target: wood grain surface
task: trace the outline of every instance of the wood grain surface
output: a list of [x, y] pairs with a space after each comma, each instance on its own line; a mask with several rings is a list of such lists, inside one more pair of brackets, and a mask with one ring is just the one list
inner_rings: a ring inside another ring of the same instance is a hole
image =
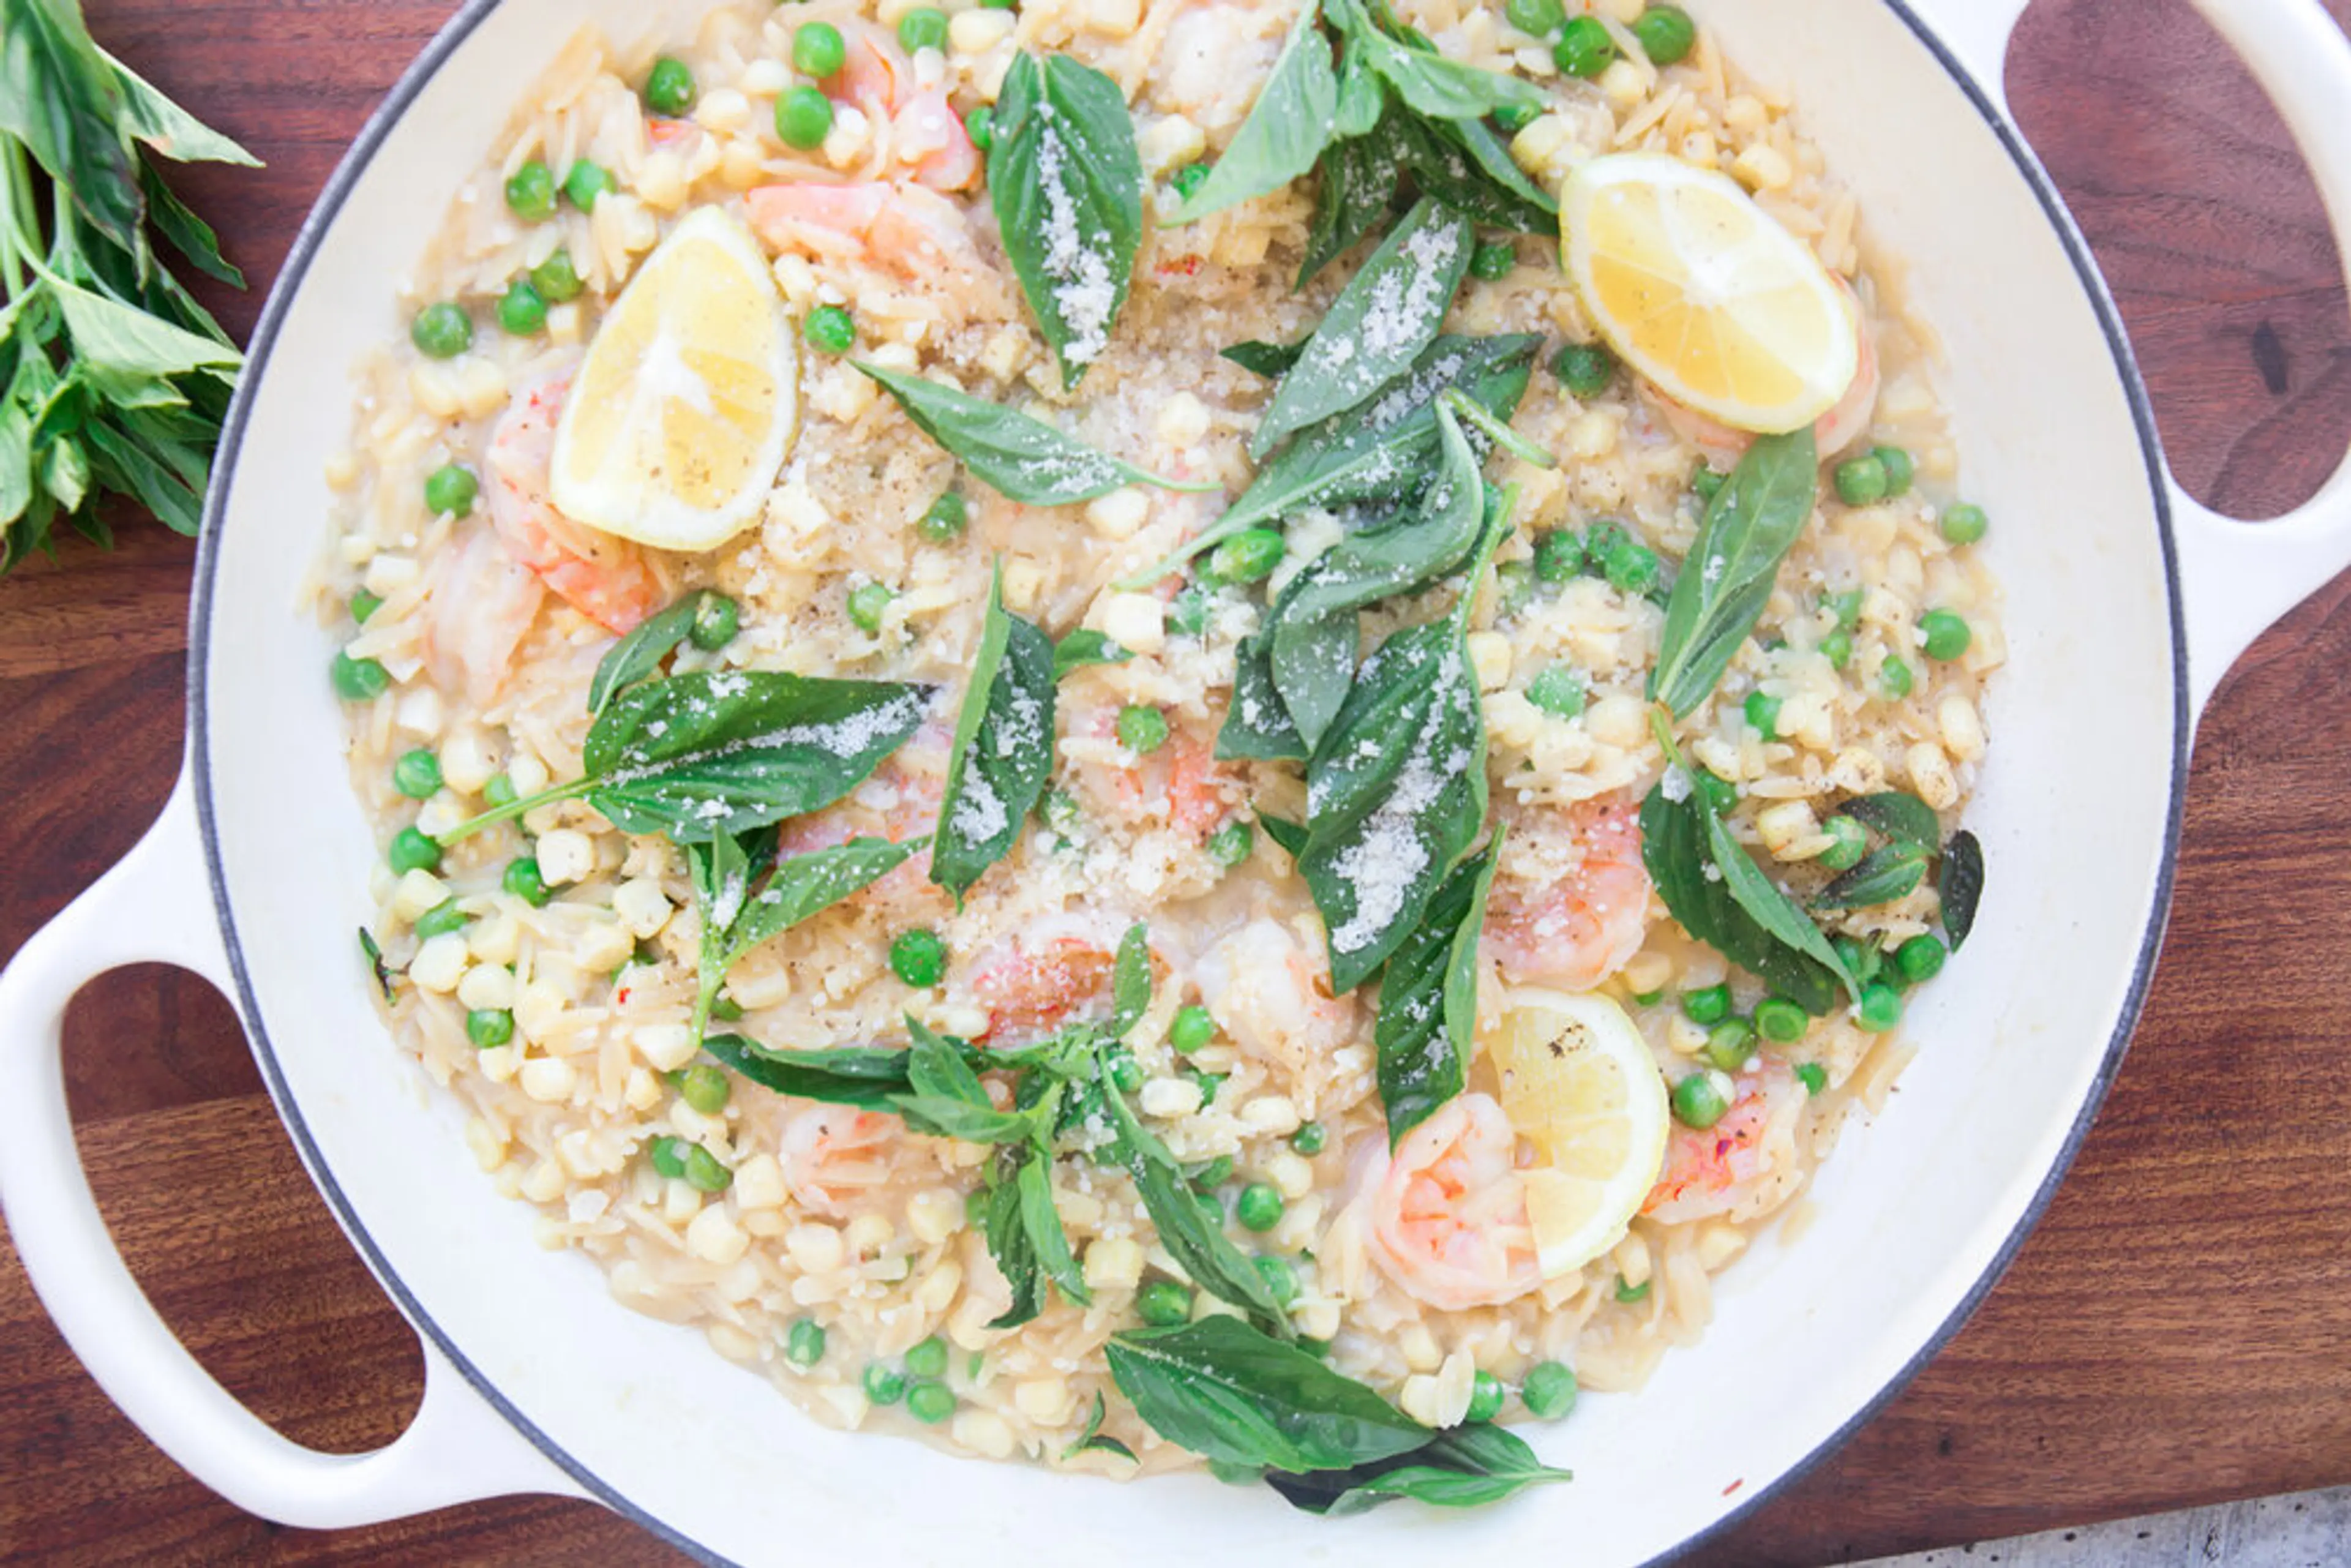
[[[1980, 1313], [1917, 1381], [1843, 1450], [1699, 1555], [1705, 1563], [1814, 1564], [2351, 1479], [2351, 1123], [2341, 1098], [2351, 967], [2351, 577], [2325, 589], [2262, 641], [2220, 693], [2200, 732], [2171, 929], [2145, 1020], [2110, 1101], [2046, 1218]], [[2192, 493], [2232, 516], [2272, 517], [2313, 493], [2351, 440], [2351, 322], [2332, 245], [2293, 144], [2244, 73], [2179, 0], [2039, 0], [2015, 41], [2008, 81], [2019, 117], [2094, 243], [2134, 335], [2177, 471]], [[102, 979], [74, 1006], [67, 1066], [85, 1159], [121, 1249], [161, 1312], [227, 1387], [294, 1439], [343, 1452], [380, 1446], [401, 1431], [421, 1394], [420, 1354], [300, 1172], [224, 1000], [184, 974], [149, 967]], [[14, 949], [133, 843], [166, 795], [182, 747], [186, 543], [139, 524], [111, 557], [78, 546], [0, 582], [1, 955]], [[52, 1563], [670, 1563], [675, 1554], [593, 1505], [534, 1499], [488, 1502], [370, 1529], [323, 1534], [248, 1517], [185, 1476], [120, 1416], [72, 1360], [8, 1249], [0, 1248], [0, 1556]], [[266, 171], [193, 170], [183, 189], [221, 229], [256, 291], [214, 301], [242, 336], [311, 200], [369, 110], [452, 6], [449, 0], [85, 0], [95, 31], [115, 52], [266, 160]]]

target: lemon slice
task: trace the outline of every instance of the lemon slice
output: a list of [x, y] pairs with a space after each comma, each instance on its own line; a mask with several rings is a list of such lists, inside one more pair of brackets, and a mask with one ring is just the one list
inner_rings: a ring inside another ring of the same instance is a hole
[[1673, 399], [1739, 430], [1776, 434], [1816, 423], [1845, 394], [1859, 371], [1861, 345], [1854, 308], [1813, 250], [1761, 209], [1732, 179], [1660, 153], [1635, 152], [1593, 158], [1571, 173], [1562, 193], [1562, 266], [1601, 333], [1618, 355]]
[[1658, 1178], [1666, 1150], [1670, 1118], [1663, 1079], [1641, 1034], [1621, 1008], [1604, 997], [1520, 987], [1510, 992], [1503, 1010], [1485, 1032], [1483, 1048], [1500, 1076], [1500, 1103], [1515, 1130], [1539, 1150], [1540, 1163], [1521, 1172], [1542, 1275], [1550, 1280], [1578, 1269], [1617, 1244]]
[[684, 551], [712, 550], [757, 518], [796, 430], [798, 349], [762, 252], [743, 225], [717, 209], [703, 209], [683, 221], [645, 262], [607, 314], [574, 381], [559, 423], [553, 452], [550, 497], [559, 510], [581, 524], [660, 548]]

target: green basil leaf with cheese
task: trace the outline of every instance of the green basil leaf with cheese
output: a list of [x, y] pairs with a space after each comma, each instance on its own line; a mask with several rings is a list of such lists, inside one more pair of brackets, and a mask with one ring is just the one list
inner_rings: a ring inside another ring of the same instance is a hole
[[1092, 499], [1133, 482], [1177, 490], [1205, 491], [1217, 487], [1209, 484], [1188, 484], [1158, 476], [1100, 452], [1043, 421], [920, 377], [853, 361], [855, 368], [884, 388], [917, 426], [985, 484], [1015, 501], [1036, 506], [1062, 506]]
[[1686, 717], [1710, 696], [1768, 602], [1780, 564], [1800, 536], [1813, 512], [1818, 488], [1818, 457], [1810, 426], [1789, 434], [1759, 436], [1710, 503], [1669, 596], [1657, 663], [1652, 672], [1648, 694], [1677, 717]]
[[1383, 976], [1374, 1034], [1377, 1076], [1391, 1145], [1462, 1091], [1475, 1047], [1478, 977], [1477, 953], [1486, 905], [1500, 852], [1499, 832], [1485, 850], [1456, 869], [1440, 887], [1419, 925], [1389, 959]]
[[985, 871], [1009, 852], [1045, 789], [1052, 767], [1057, 674], [1054, 644], [1036, 625], [1003, 609], [1000, 563], [992, 584], [980, 642], [958, 719], [933, 848], [929, 880], [961, 898]]
[[616, 693], [659, 673], [662, 661], [687, 640], [705, 593], [698, 591], [683, 597], [643, 622], [617, 641], [598, 664], [588, 690], [587, 706], [591, 716], [600, 715]]
[[1338, 1469], [1410, 1453], [1428, 1443], [1433, 1434], [1358, 1382], [1344, 1376], [1313, 1355], [1232, 1317], [1214, 1316], [1178, 1327], [1127, 1331], [1113, 1337], [1106, 1349], [1110, 1368], [1119, 1390], [1161, 1437], [1217, 1462], [1297, 1472]]
[[1398, 140], [1384, 119], [1369, 132], [1335, 142], [1320, 160], [1315, 208], [1311, 218], [1305, 254], [1293, 287], [1302, 289], [1323, 267], [1367, 238], [1388, 218], [1395, 204], [1405, 161]]
[[1170, 222], [1179, 226], [1281, 188], [1311, 171], [1332, 136], [1339, 105], [1339, 85], [1330, 44], [1319, 29], [1320, 5], [1311, 0], [1300, 11], [1283, 47], [1244, 121], [1199, 187], [1183, 202]]

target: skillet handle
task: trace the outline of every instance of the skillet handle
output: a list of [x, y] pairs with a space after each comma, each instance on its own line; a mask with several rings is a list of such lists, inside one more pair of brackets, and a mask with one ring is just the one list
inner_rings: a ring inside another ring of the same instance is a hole
[[[2165, 476], [2174, 525], [2187, 631], [2191, 713], [2199, 713], [2235, 660], [2265, 629], [2351, 563], [2351, 455], [2314, 497], [2284, 517], [2253, 525], [2223, 517], [2191, 498], [2167, 468]], [[2282, 116], [2311, 169], [2343, 259], [2351, 265], [2351, 145], [2346, 105], [2351, 105], [2351, 42], [2316, 0], [2190, 0], [2197, 10], [2242, 57]], [[2028, 0], [1910, 0], [1990, 98], [2005, 108], [2002, 77], [2009, 40]]]
[[110, 1396], [171, 1458], [241, 1509], [288, 1525], [323, 1529], [369, 1523], [486, 1497], [526, 1491], [588, 1495], [499, 1415], [429, 1340], [423, 1343], [426, 1390], [415, 1419], [398, 1439], [371, 1454], [337, 1455], [312, 1450], [281, 1437], [241, 1405], [204, 1371], [153, 1310], [114, 1248], [78, 1159], [66, 1097], [60, 1051], [65, 1007], [90, 977], [129, 963], [159, 960], [188, 969], [229, 993], [232, 975], [214, 911], [192, 788], [184, 775], [156, 823], [128, 856], [26, 944], [0, 977], [0, 1106], [6, 1107], [0, 1144], [0, 1210], [32, 1284], [74, 1351]]

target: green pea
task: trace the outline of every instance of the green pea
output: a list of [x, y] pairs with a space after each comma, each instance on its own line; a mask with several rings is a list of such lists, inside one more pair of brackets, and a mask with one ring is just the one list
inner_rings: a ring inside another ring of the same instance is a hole
[[1499, 1377], [1482, 1368], [1474, 1374], [1471, 1396], [1463, 1417], [1468, 1422], [1489, 1422], [1499, 1415], [1507, 1396], [1507, 1390]]
[[550, 305], [565, 303], [578, 297], [584, 290], [584, 284], [577, 273], [568, 250], [558, 250], [532, 269], [529, 277], [533, 287]]
[[553, 896], [545, 882], [538, 863], [534, 857], [523, 856], [509, 862], [502, 875], [502, 885], [505, 891], [534, 907], [543, 907]]
[[1506, 616], [1517, 614], [1533, 601], [1538, 581], [1533, 565], [1526, 561], [1511, 561], [1499, 564], [1494, 569], [1499, 593], [1499, 613]]
[[1209, 595], [1208, 591], [1198, 583], [1181, 589], [1168, 608], [1166, 621], [1168, 631], [1180, 635], [1199, 637], [1206, 629]]
[[787, 1334], [785, 1352], [786, 1359], [793, 1365], [803, 1368], [812, 1367], [821, 1361], [825, 1354], [827, 1334], [823, 1327], [812, 1320], [804, 1318], [794, 1322]]
[[1736, 1072], [1755, 1054], [1755, 1028], [1748, 1019], [1730, 1017], [1710, 1030], [1703, 1050], [1708, 1061], [1728, 1072]]
[[693, 106], [696, 97], [696, 85], [691, 69], [682, 61], [667, 55], [654, 60], [645, 81], [643, 96], [645, 106], [657, 115], [672, 119], [683, 115]]
[[1524, 690], [1527, 700], [1539, 709], [1562, 718], [1573, 718], [1583, 712], [1588, 695], [1585, 681], [1581, 673], [1562, 664], [1552, 664], [1541, 671]]
[[1729, 1107], [1707, 1072], [1699, 1071], [1687, 1075], [1674, 1086], [1670, 1095], [1671, 1109], [1676, 1119], [1693, 1129], [1703, 1130], [1715, 1124]]
[[1823, 867], [1834, 873], [1849, 869], [1862, 859], [1867, 849], [1866, 829], [1855, 819], [1841, 813], [1831, 817], [1823, 826], [1823, 831], [1834, 842], [1816, 858]]
[[1840, 499], [1848, 506], [1862, 507], [1872, 505], [1885, 499], [1887, 494], [1888, 479], [1884, 465], [1873, 453], [1838, 464], [1834, 474], [1834, 486]]
[[400, 793], [412, 799], [423, 800], [436, 793], [443, 786], [443, 772], [435, 754], [428, 748], [416, 748], [402, 754], [393, 765], [392, 780], [395, 788]]
[[725, 1191], [732, 1183], [734, 1172], [697, 1143], [688, 1146], [684, 1155], [684, 1175], [689, 1185], [705, 1194], [716, 1194]]
[[715, 1116], [724, 1110], [731, 1096], [731, 1082], [725, 1070], [710, 1063], [698, 1063], [685, 1068], [679, 1080], [678, 1085], [681, 1097], [691, 1109], [705, 1116]]
[[468, 1011], [465, 1027], [469, 1041], [477, 1048], [486, 1050], [508, 1044], [515, 1034], [515, 1021], [511, 1010], [477, 1009]]
[[877, 1362], [869, 1364], [862, 1373], [862, 1387], [868, 1398], [875, 1405], [885, 1406], [896, 1403], [905, 1392], [905, 1378], [898, 1370]]
[[649, 1146], [650, 1162], [656, 1174], [666, 1179], [681, 1179], [685, 1174], [684, 1152], [689, 1146], [684, 1140], [664, 1134], [653, 1139]]
[[1828, 660], [1834, 669], [1844, 670], [1849, 664], [1854, 651], [1851, 634], [1842, 629], [1830, 632], [1819, 643], [1819, 650]]
[[1858, 1010], [1858, 1023], [1863, 1030], [1874, 1033], [1888, 1032], [1899, 1025], [1903, 1012], [1903, 1003], [1899, 993], [1892, 986], [1880, 982], [1872, 982], [1863, 988]]
[[1829, 595], [1822, 601], [1834, 615], [1838, 629], [1850, 632], [1857, 628], [1865, 599], [1864, 591], [1857, 588]]
[[832, 127], [834, 113], [831, 101], [816, 88], [802, 83], [789, 89], [777, 97], [773, 120], [778, 139], [790, 147], [810, 151], [822, 145]]
[[725, 595], [706, 591], [698, 597], [689, 628], [688, 640], [695, 648], [706, 652], [716, 652], [726, 646], [739, 633], [740, 613], [736, 601]]
[[1109, 1059], [1108, 1067], [1112, 1082], [1122, 1093], [1131, 1095], [1139, 1092], [1145, 1081], [1144, 1071], [1132, 1053], [1122, 1050]]
[[985, 9], [1008, 10], [1018, 10], [1019, 0], [980, 0], [980, 8]]
[[1195, 1186], [1204, 1190], [1212, 1190], [1221, 1186], [1229, 1180], [1235, 1168], [1235, 1160], [1229, 1155], [1218, 1156], [1199, 1166], [1189, 1177]]
[[1548, 39], [1564, 25], [1566, 13], [1562, 0], [1507, 0], [1504, 9], [1505, 17], [1511, 26], [1534, 38]]
[[546, 162], [533, 159], [521, 166], [507, 181], [504, 188], [506, 203], [517, 216], [528, 223], [543, 222], [554, 216], [557, 207], [557, 189], [552, 174]]
[[1955, 546], [1970, 545], [1980, 540], [1988, 530], [1988, 517], [1981, 507], [1964, 503], [1952, 506], [1942, 512], [1939, 521], [1939, 530], [1946, 541]]
[[949, 1353], [946, 1341], [934, 1334], [910, 1348], [904, 1357], [906, 1370], [913, 1376], [927, 1379], [935, 1379], [944, 1376], [948, 1364]]
[[959, 493], [950, 490], [943, 493], [932, 502], [917, 523], [917, 531], [921, 538], [931, 543], [941, 544], [951, 542], [961, 536], [967, 525], [969, 509], [967, 502]]
[[1778, 738], [1777, 724], [1782, 706], [1782, 699], [1759, 691], [1749, 694], [1742, 705], [1745, 722], [1767, 742]]
[[1261, 1255], [1255, 1259], [1255, 1266], [1276, 1303], [1285, 1309], [1297, 1300], [1301, 1291], [1294, 1270], [1287, 1260], [1278, 1256]]
[[1541, 1419], [1557, 1419], [1570, 1413], [1577, 1399], [1578, 1383], [1573, 1369], [1557, 1361], [1544, 1361], [1530, 1369], [1523, 1379], [1520, 1390], [1520, 1402], [1530, 1414]]
[[461, 910], [455, 897], [445, 899], [415, 920], [413, 929], [420, 940], [464, 929], [471, 918]]
[[1695, 780], [1719, 812], [1726, 812], [1734, 809], [1738, 803], [1739, 792], [1736, 786], [1708, 769], [1699, 768]]
[[442, 848], [436, 841], [415, 827], [410, 826], [399, 831], [391, 841], [387, 856], [389, 865], [393, 872], [403, 874], [412, 870], [437, 871], [442, 860]]
[[1206, 1007], [1191, 1003], [1179, 1009], [1170, 1025], [1169, 1039], [1172, 1047], [1180, 1053], [1188, 1053], [1205, 1047], [1217, 1036], [1217, 1027], [1213, 1016]]
[[1882, 951], [1874, 945], [1863, 943], [1850, 936], [1839, 936], [1833, 939], [1833, 946], [1839, 955], [1845, 967], [1865, 986], [1877, 976], [1883, 960]]
[[425, 479], [423, 493], [424, 503], [433, 514], [462, 517], [470, 513], [478, 495], [478, 479], [473, 472], [461, 465], [451, 463], [438, 468]]
[[940, 983], [946, 972], [947, 955], [946, 944], [934, 930], [917, 929], [903, 933], [892, 945], [888, 960], [893, 974], [903, 982], [914, 988], [929, 988]]
[[953, 1392], [941, 1382], [926, 1381], [914, 1385], [907, 1392], [905, 1400], [908, 1415], [927, 1425], [938, 1425], [949, 1419], [957, 1408], [957, 1400]]
[[1944, 944], [1932, 934], [1921, 934], [1906, 940], [1895, 952], [1895, 965], [1906, 980], [1913, 984], [1919, 984], [1935, 978], [1943, 969], [1948, 955]]
[[1898, 701], [1907, 696], [1913, 689], [1914, 678], [1908, 664], [1898, 656], [1888, 656], [1880, 667], [1879, 681], [1881, 691], [1887, 699]]
[[527, 277], [517, 277], [496, 303], [496, 313], [502, 329], [512, 336], [525, 337], [534, 335], [545, 327], [549, 307], [547, 300]]
[[1178, 1326], [1190, 1321], [1193, 1300], [1192, 1291], [1176, 1281], [1161, 1279], [1150, 1281], [1142, 1287], [1135, 1297], [1137, 1313], [1147, 1325], [1157, 1327]]
[[1611, 553], [1604, 561], [1605, 579], [1610, 584], [1628, 595], [1642, 595], [1657, 584], [1661, 574], [1661, 562], [1656, 553], [1642, 545], [1628, 543], [1621, 549]]
[[790, 48], [791, 62], [795, 69], [811, 78], [820, 79], [832, 76], [842, 68], [846, 60], [846, 46], [842, 34], [836, 26], [825, 22], [809, 22], [794, 30]]
[[1683, 992], [1680, 1000], [1684, 1014], [1692, 1023], [1709, 1028], [1729, 1017], [1733, 1002], [1730, 988], [1725, 983]]
[[381, 597], [363, 589], [353, 591], [348, 602], [348, 611], [356, 623], [363, 625], [382, 603]]
[[1493, 119], [1506, 135], [1514, 135], [1541, 116], [1541, 111], [1537, 106], [1514, 102], [1502, 105], [1494, 110]]
[[1328, 1133], [1324, 1125], [1318, 1121], [1311, 1121], [1301, 1124], [1290, 1136], [1290, 1143], [1295, 1152], [1309, 1158], [1317, 1155], [1327, 1146]]
[[846, 308], [835, 305], [825, 305], [810, 310], [803, 325], [803, 336], [810, 344], [823, 352], [836, 355], [847, 352], [855, 343], [856, 327], [853, 316]]
[[1270, 575], [1281, 559], [1286, 548], [1282, 534], [1272, 528], [1248, 528], [1217, 545], [1209, 555], [1205, 575], [1217, 582], [1234, 583], [1259, 581]]
[[1533, 570], [1537, 578], [1545, 583], [1561, 584], [1571, 580], [1583, 570], [1587, 562], [1587, 550], [1584, 539], [1572, 529], [1560, 528], [1547, 531], [1537, 538], [1533, 553]]
[[564, 194], [578, 209], [590, 212], [600, 195], [615, 188], [615, 182], [610, 172], [595, 162], [583, 159], [573, 163], [566, 174], [563, 183]]
[[1243, 1187], [1236, 1203], [1236, 1217], [1246, 1228], [1259, 1233], [1272, 1229], [1280, 1221], [1285, 1207], [1280, 1193], [1268, 1183], [1252, 1183]]
[[1929, 659], [1940, 663], [1956, 661], [1966, 653], [1971, 643], [1971, 627], [1962, 616], [1949, 611], [1935, 610], [1922, 615], [1919, 622], [1925, 653]]
[[1816, 1096], [1824, 1091], [1827, 1081], [1826, 1069], [1821, 1063], [1809, 1061], [1799, 1064], [1794, 1070], [1796, 1078], [1806, 1086], [1808, 1095]]
[[493, 808], [501, 808], [515, 803], [519, 797], [511, 778], [504, 772], [492, 778], [484, 788], [483, 796], [486, 804]]
[[911, 55], [924, 48], [945, 49], [948, 36], [949, 19], [944, 11], [929, 7], [920, 7], [909, 11], [901, 17], [897, 26], [900, 45]]
[[1696, 26], [1685, 11], [1672, 5], [1651, 5], [1631, 26], [1632, 32], [1653, 65], [1662, 68], [1677, 64], [1688, 55], [1696, 40]]
[[1646, 1280], [1636, 1286], [1632, 1284], [1620, 1275], [1614, 1291], [1614, 1299], [1621, 1303], [1636, 1303], [1645, 1300], [1650, 1295], [1653, 1286], [1653, 1281]]
[[1811, 1020], [1802, 1007], [1783, 998], [1772, 997], [1761, 1001], [1754, 1009], [1754, 1023], [1759, 1033], [1765, 1039], [1779, 1043], [1789, 1043], [1801, 1040], [1809, 1029]]
[[984, 153], [992, 147], [993, 132], [993, 105], [983, 104], [976, 107], [967, 114], [965, 122], [967, 135], [976, 149]]
[[1886, 496], [1888, 499], [1898, 497], [1907, 493], [1914, 480], [1916, 469], [1915, 460], [1907, 449], [1897, 446], [1881, 445], [1874, 448], [1872, 454], [1881, 464], [1886, 477]]
[[1604, 24], [1593, 16], [1580, 16], [1565, 22], [1553, 46], [1553, 58], [1558, 68], [1567, 75], [1586, 79], [1597, 78], [1614, 60], [1617, 52], [1614, 39]]
[[1710, 505], [1728, 483], [1729, 476], [1702, 463], [1694, 472], [1690, 483], [1691, 489], [1702, 503]]
[[1115, 725], [1116, 736], [1121, 745], [1137, 755], [1146, 755], [1158, 749], [1169, 737], [1169, 726], [1165, 715], [1156, 707], [1144, 705], [1127, 705], [1119, 711]]
[[463, 352], [473, 344], [472, 321], [462, 308], [451, 302], [439, 302], [423, 308], [413, 319], [410, 330], [411, 340], [421, 352], [434, 359], [449, 359]]
[[1237, 866], [1248, 859], [1253, 850], [1254, 831], [1247, 822], [1234, 821], [1228, 823], [1210, 837], [1205, 847], [1207, 854], [1217, 864], [1228, 868]]
[[1662, 999], [1664, 993], [1661, 988], [1633, 994], [1632, 999], [1636, 1006], [1645, 1007], [1654, 1006]]
[[1171, 183], [1179, 198], [1188, 200], [1207, 180], [1211, 172], [1209, 164], [1195, 162], [1176, 171], [1171, 179]]
[[1567, 343], [1553, 357], [1551, 364], [1554, 374], [1567, 392], [1581, 400], [1594, 399], [1608, 390], [1614, 378], [1617, 366], [1614, 356], [1604, 344], [1596, 343]]
[[851, 591], [846, 601], [847, 613], [853, 623], [870, 634], [880, 632], [884, 612], [896, 595], [888, 586], [878, 582], [866, 582]]
[[1470, 272], [1478, 278], [1488, 281], [1498, 281], [1508, 277], [1515, 267], [1517, 259], [1514, 246], [1508, 240], [1480, 244], [1474, 249], [1470, 264]]

